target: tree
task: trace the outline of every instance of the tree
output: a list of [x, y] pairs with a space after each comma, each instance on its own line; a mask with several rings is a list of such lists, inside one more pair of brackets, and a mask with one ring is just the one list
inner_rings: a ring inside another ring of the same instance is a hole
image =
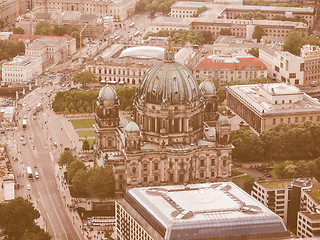
[[30, 231], [24, 233], [24, 234], [21, 239], [22, 240], [50, 240], [51, 238], [50, 234], [47, 232], [46, 232], [38, 226], [36, 225], [34, 225]]
[[90, 146], [88, 141], [86, 140], [83, 141], [82, 150], [84, 150], [85, 151], [90, 149]]
[[235, 147], [232, 152], [233, 158], [239, 161], [244, 161], [248, 162], [261, 161], [263, 154], [262, 142], [257, 134], [251, 130], [237, 130], [232, 132], [231, 139], [232, 143]]
[[196, 13], [195, 16], [196, 17], [197, 17], [203, 13], [204, 12], [208, 10], [209, 9], [205, 6], [201, 6], [203, 7], [198, 8]]
[[283, 173], [284, 178], [288, 179], [295, 178], [297, 175], [297, 168], [296, 166], [292, 164], [293, 165], [288, 165], [284, 168]]
[[121, 110], [125, 110], [127, 109], [132, 110], [134, 98], [135, 97], [136, 87], [132, 87], [130, 88], [126, 86], [124, 87], [120, 87], [116, 89], [116, 91], [120, 104], [120, 108]]
[[231, 36], [232, 34], [231, 30], [229, 28], [225, 29], [226, 28], [221, 28], [220, 33], [220, 35], [224, 35]]
[[212, 32], [208, 31], [202, 31], [202, 34], [204, 39], [204, 43], [207, 44], [212, 44], [213, 40], [213, 36]]
[[259, 25], [255, 25], [253, 35], [252, 33], [252, 38], [257, 39], [257, 42], [260, 43], [262, 36], [266, 35], [265, 34], [265, 32], [263, 26]]
[[82, 72], [76, 71], [74, 74], [73, 78], [73, 82], [83, 84], [81, 85], [85, 87], [88, 84], [97, 82], [97, 80], [95, 74], [89, 71], [80, 71]]
[[295, 176], [303, 178], [304, 177], [310, 177], [309, 165], [308, 164], [305, 160], [301, 160], [299, 161], [295, 164], [296, 168], [297, 175]]
[[73, 177], [71, 183], [72, 181], [72, 192], [75, 196], [80, 197], [87, 197], [89, 196], [88, 189], [88, 180], [91, 174], [83, 169], [81, 169], [77, 171]]
[[82, 170], [86, 170], [86, 168], [85, 164], [81, 161], [77, 159], [73, 161], [69, 164], [68, 169], [67, 176], [68, 182], [72, 182], [73, 177], [74, 177], [77, 172], [78, 171], [82, 169]]
[[77, 159], [76, 158], [72, 153], [70, 150], [67, 150], [63, 152], [60, 156], [59, 161], [58, 159], [58, 164], [61, 166], [65, 164], [67, 164], [68, 167], [72, 161], [73, 163], [73, 161]]
[[320, 44], [319, 39], [313, 36], [306, 35], [303, 33], [299, 31], [290, 31], [288, 35], [284, 44], [283, 45], [283, 49], [284, 51], [288, 51], [293, 54], [299, 56], [300, 54], [300, 50], [303, 45], [308, 44], [312, 45], [316, 45], [320, 46]]
[[25, 52], [25, 46], [22, 40], [15, 42], [6, 39], [4, 40], [0, 40], [0, 61], [4, 59], [5, 59], [9, 60], [18, 55], [23, 55]]
[[284, 170], [287, 166], [292, 165], [294, 164], [292, 163], [294, 162], [286, 160], [288, 161], [286, 161], [280, 163], [276, 163], [274, 166], [274, 171], [277, 177], [281, 179], [286, 177], [284, 173]]
[[39, 21], [35, 26], [34, 35], [52, 35], [52, 27], [50, 23], [51, 22], [45, 21]]
[[[22, 197], [18, 197], [12, 200], [7, 203], [0, 203], [0, 227], [2, 230], [2, 235], [7, 239], [22, 239], [25, 233], [34, 231], [35, 225], [35, 219], [39, 218], [40, 216], [39, 212], [35, 209], [32, 203]], [[49, 237], [44, 239], [50, 239]]]
[[25, 32], [23, 28], [19, 27], [17, 28], [13, 28], [12, 30], [13, 34], [24, 34]]
[[52, 33], [53, 35], [58, 36], [62, 36], [68, 33], [67, 32], [67, 31], [65, 27], [64, 26], [54, 25], [53, 24]]
[[254, 178], [253, 177], [249, 177], [247, 181], [245, 181], [243, 185], [243, 189], [249, 194], [251, 194], [251, 192], [253, 189], [254, 182]]
[[252, 48], [247, 52], [253, 56], [258, 58], [259, 56], [259, 48]]
[[92, 169], [91, 170], [90, 177], [88, 181], [89, 183], [88, 188], [90, 189], [90, 193], [94, 196], [101, 197], [99, 198], [113, 197], [114, 195], [115, 184], [112, 170], [108, 167], [96, 167]]

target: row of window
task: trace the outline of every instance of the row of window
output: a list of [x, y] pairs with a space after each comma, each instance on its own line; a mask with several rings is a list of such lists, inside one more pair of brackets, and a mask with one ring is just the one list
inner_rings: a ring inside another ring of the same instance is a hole
[[131, 76], [136, 76], [137, 73], [137, 76], [141, 76], [146, 74], [146, 70], [140, 71], [142, 70], [130, 69], [124, 69], [108, 68], [110, 69], [104, 68], [105, 69], [100, 68], [88, 67], [88, 71], [90, 71], [96, 74], [119, 74]]
[[[287, 118], [287, 123], [293, 123], [293, 121], [291, 121], [291, 119], [293, 120], [293, 118], [289, 118], [291, 117]], [[298, 123], [299, 121], [298, 122], [299, 118], [298, 117], [294, 117], [294, 122], [294, 123]], [[279, 122], [279, 123], [283, 123], [284, 122], [284, 118], [280, 118], [279, 120], [278, 118]], [[273, 119], [273, 125], [276, 125], [277, 123], [277, 119], [275, 119]], [[304, 122], [306, 121], [306, 117], [302, 117], [301, 119], [303, 123]], [[313, 121], [313, 116], [309, 116], [308, 120]], [[320, 116], [316, 116], [318, 117], [316, 118], [319, 123], [320, 121]]]

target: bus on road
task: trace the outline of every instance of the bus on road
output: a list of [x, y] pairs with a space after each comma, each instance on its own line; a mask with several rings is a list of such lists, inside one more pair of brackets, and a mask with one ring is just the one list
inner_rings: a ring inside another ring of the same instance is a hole
[[22, 122], [22, 128], [25, 129], [26, 129], [27, 124], [27, 120], [25, 119], [23, 119]]
[[33, 179], [33, 175], [31, 167], [27, 167], [26, 170], [27, 168], [27, 174], [29, 179]]
[[40, 101], [36, 106], [36, 111], [38, 112], [42, 110], [42, 104]]

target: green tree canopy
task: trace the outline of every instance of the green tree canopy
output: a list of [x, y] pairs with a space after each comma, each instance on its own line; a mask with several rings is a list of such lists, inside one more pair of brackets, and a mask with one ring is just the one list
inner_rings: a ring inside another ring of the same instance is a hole
[[90, 145], [88, 141], [86, 139], [84, 142], [83, 140], [82, 150], [87, 151], [85, 150], [90, 150]]
[[198, 8], [196, 13], [195, 16], [197, 17], [203, 13], [204, 12], [208, 10], [209, 9], [205, 6], [201, 6], [203, 7]]
[[315, 45], [316, 45], [320, 46], [320, 41], [316, 37], [307, 35], [299, 31], [290, 31], [288, 35], [284, 44], [283, 45], [283, 49], [284, 51], [288, 51], [293, 54], [299, 56], [300, 54], [301, 47], [306, 44]]
[[12, 30], [13, 34], [24, 34], [25, 32], [23, 28], [19, 27], [17, 28], [13, 28]]
[[20, 40], [21, 41], [16, 42], [5, 39], [6, 40], [0, 40], [0, 61], [4, 59], [9, 60], [18, 55], [23, 55], [25, 52], [25, 47], [24, 42]]
[[82, 169], [82, 170], [86, 170], [86, 168], [85, 164], [81, 161], [77, 159], [73, 161], [69, 164], [67, 174], [67, 178], [69, 182], [72, 182], [73, 177], [74, 177], [77, 172], [78, 171]]
[[204, 44], [212, 44], [214, 39], [213, 36], [212, 32], [210, 31], [202, 31], [202, 33], [204, 40]]
[[[40, 232], [39, 228], [35, 227], [35, 220], [40, 217], [39, 213], [34, 207], [32, 203], [22, 197], [18, 197], [12, 200], [7, 203], [0, 203], [0, 227], [2, 230], [1, 235], [8, 239], [31, 239], [27, 236], [32, 232], [36, 234]], [[45, 240], [50, 239], [49, 235], [45, 233], [46, 238], [41, 238]]]
[[130, 87], [124, 86], [126, 87], [118, 87], [116, 90], [117, 95], [120, 103], [120, 109], [122, 110], [126, 110], [128, 111], [132, 110], [133, 106], [134, 96], [135, 98], [136, 87]]
[[252, 38], [257, 39], [258, 44], [261, 40], [262, 36], [266, 35], [265, 34], [265, 32], [263, 26], [259, 25], [255, 25], [253, 35], [252, 33]]
[[253, 56], [258, 58], [259, 56], [259, 48], [252, 48], [247, 52]]
[[89, 196], [88, 189], [88, 180], [90, 176], [90, 173], [84, 169], [81, 169], [77, 171], [73, 177], [71, 183], [72, 181], [72, 191], [75, 196], [80, 197], [87, 197]]
[[67, 32], [67, 31], [65, 27], [56, 25], [53, 25], [52, 30], [52, 34], [56, 36], [62, 36], [68, 33]]
[[263, 152], [262, 143], [260, 139], [258, 134], [257, 134], [251, 130], [237, 130], [232, 132], [231, 139], [232, 139], [232, 143], [235, 147], [232, 153], [234, 159], [238, 160], [239, 161], [249, 161], [253, 162], [256, 161], [260, 161], [262, 160]]
[[110, 198], [114, 196], [114, 189], [115, 191], [114, 184], [115, 186], [113, 174], [111, 168], [107, 167], [96, 167], [92, 169], [91, 168], [91, 173], [90, 173], [88, 189], [90, 189], [91, 194], [98, 197], [103, 198], [109, 197]]
[[61, 165], [61, 166], [66, 164], [68, 167], [71, 163], [72, 162], [76, 160], [76, 158], [72, 153], [70, 150], [67, 150], [62, 153], [61, 153], [60, 157], [58, 161], [58, 164]]
[[171, 5], [176, 1], [174, 0], [140, 0], [136, 5], [135, 9], [136, 13], [149, 12], [160, 12], [164, 14], [166, 14], [170, 12], [170, 9]]
[[24, 234], [21, 239], [22, 240], [50, 240], [51, 238], [50, 234], [47, 232], [46, 232], [37, 225], [34, 225], [31, 230], [25, 233]]
[[97, 82], [97, 78], [96, 78], [95, 74], [89, 71], [76, 71], [74, 74], [73, 78], [73, 82], [75, 83], [79, 83], [83, 85], [84, 86], [91, 83], [95, 83]]
[[220, 35], [232, 36], [232, 34], [231, 29], [227, 28], [221, 28], [220, 33]]
[[45, 21], [39, 21], [35, 26], [34, 35], [52, 35], [52, 27], [50, 23], [51, 22]]

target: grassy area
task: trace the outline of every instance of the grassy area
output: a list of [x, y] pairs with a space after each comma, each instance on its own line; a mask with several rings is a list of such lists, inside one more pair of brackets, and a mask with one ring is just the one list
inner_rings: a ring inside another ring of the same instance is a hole
[[237, 177], [232, 179], [233, 184], [234, 183], [241, 188], [243, 188], [245, 182], [247, 182], [250, 178], [250, 177], [246, 175], [246, 176]]
[[93, 128], [93, 124], [95, 123], [95, 119], [93, 118], [89, 118], [91, 119], [77, 119], [71, 120], [71, 124], [72, 123], [74, 128], [76, 129], [87, 128]]
[[84, 140], [88, 141], [88, 142], [90, 146], [90, 149], [95, 142], [95, 139], [83, 139], [82, 142], [86, 141]]
[[235, 177], [236, 176], [244, 174], [243, 173], [239, 171], [235, 170], [232, 170], [231, 175], [231, 177]]
[[129, 122], [130, 121], [132, 120], [131, 116], [126, 116], [126, 118]]
[[267, 181], [263, 183], [259, 183], [266, 188], [272, 189], [275, 188], [284, 188], [289, 185], [290, 185], [292, 181], [285, 180], [283, 181], [279, 180], [279, 181], [277, 180], [275, 181]]
[[311, 191], [308, 192], [308, 193], [319, 205], [320, 201], [320, 186], [317, 182], [312, 180], [312, 186]]
[[82, 131], [77, 131], [77, 133], [79, 136], [80, 137], [91, 137], [95, 136], [95, 131], [93, 130], [80, 130]]

